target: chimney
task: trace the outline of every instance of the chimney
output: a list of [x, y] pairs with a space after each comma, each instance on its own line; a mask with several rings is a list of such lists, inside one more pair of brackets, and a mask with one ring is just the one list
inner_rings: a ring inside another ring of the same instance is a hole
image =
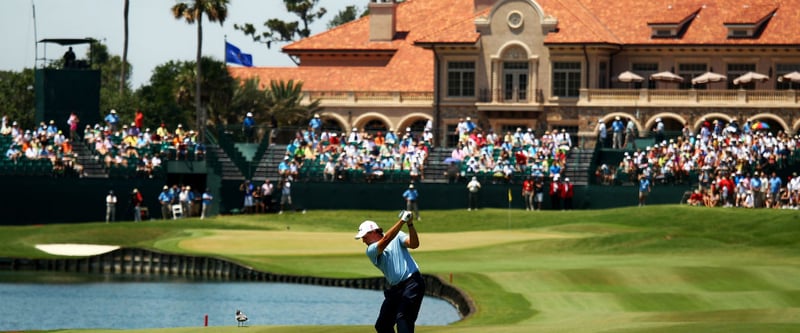
[[396, 9], [397, 5], [396, 0], [370, 0], [368, 7], [369, 11], [370, 29], [370, 41], [392, 41], [396, 32]]
[[497, 1], [498, 0], [474, 0], [474, 9], [476, 13], [488, 8], [492, 7]]

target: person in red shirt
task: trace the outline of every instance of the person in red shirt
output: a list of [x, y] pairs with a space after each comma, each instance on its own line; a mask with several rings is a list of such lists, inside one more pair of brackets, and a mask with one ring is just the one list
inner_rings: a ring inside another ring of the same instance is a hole
[[561, 188], [560, 196], [563, 202], [563, 209], [568, 210], [572, 210], [572, 205], [574, 194], [574, 185], [571, 183], [569, 178], [565, 178]]
[[137, 127], [139, 131], [142, 131], [143, 126], [144, 116], [141, 110], [139, 109], [137, 109], [135, 115], [134, 121], [135, 127]]
[[529, 175], [522, 183], [522, 197], [526, 207], [526, 211], [534, 210], [533, 199], [534, 182]]

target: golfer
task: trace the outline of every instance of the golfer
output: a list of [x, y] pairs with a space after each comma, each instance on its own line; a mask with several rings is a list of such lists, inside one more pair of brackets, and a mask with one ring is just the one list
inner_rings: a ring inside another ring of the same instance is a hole
[[[385, 299], [374, 327], [378, 333], [395, 332], [395, 324], [399, 333], [414, 332], [415, 324], [425, 291], [425, 283], [419, 272], [419, 268], [407, 249], [416, 249], [419, 245], [418, 234], [412, 222], [412, 213], [407, 211], [401, 211], [399, 220], [384, 234], [382, 229], [373, 221], [366, 220], [359, 226], [359, 230], [355, 238], [360, 239], [367, 245], [366, 254], [372, 263], [384, 274], [389, 286], [384, 292]], [[403, 224], [408, 226], [408, 234], [401, 231]]]

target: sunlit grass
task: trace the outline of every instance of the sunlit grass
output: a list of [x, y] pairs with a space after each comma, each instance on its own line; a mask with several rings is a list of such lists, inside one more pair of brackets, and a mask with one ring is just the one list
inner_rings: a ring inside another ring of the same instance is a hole
[[[416, 223], [423, 244], [413, 252], [424, 273], [438, 275], [472, 296], [477, 310], [473, 316], [447, 327], [421, 327], [422, 332], [800, 332], [800, 215], [796, 211], [717, 209], [677, 206], [653, 206], [595, 211], [550, 212], [492, 209], [477, 211], [424, 211], [423, 220]], [[352, 237], [361, 221], [371, 218], [386, 228], [396, 220], [396, 212], [376, 211], [310, 211], [306, 214], [226, 216], [200, 221], [196, 219], [113, 224], [97, 223], [0, 228], [0, 257], [50, 257], [32, 247], [44, 243], [91, 243], [145, 248], [168, 252], [216, 255], [269, 272], [334, 277], [379, 276], [379, 272], [364, 259], [364, 245]], [[370, 326], [340, 327], [264, 327], [250, 327], [247, 332], [371, 332]], [[196, 327], [155, 330], [133, 330], [129, 332], [196, 332]], [[203, 332], [227, 332], [230, 328], [208, 327]]]

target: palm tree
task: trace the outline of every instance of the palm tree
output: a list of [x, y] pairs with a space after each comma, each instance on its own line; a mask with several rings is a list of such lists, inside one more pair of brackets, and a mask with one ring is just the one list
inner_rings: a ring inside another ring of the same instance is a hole
[[129, 0], [124, 0], [123, 10], [124, 20], [124, 40], [123, 49], [121, 70], [120, 74], [119, 91], [120, 95], [124, 93], [124, 89], [126, 80], [126, 69], [128, 48], [129, 34], [128, 24], [129, 22], [128, 18], [129, 14]]
[[176, 19], [184, 18], [188, 24], [193, 24], [196, 20], [197, 24], [197, 43], [196, 66], [196, 84], [195, 101], [197, 121], [196, 127], [199, 134], [200, 141], [204, 141], [206, 116], [205, 111], [201, 103], [201, 90], [202, 76], [201, 65], [202, 43], [202, 26], [203, 14], [206, 14], [210, 22], [214, 22], [219, 21], [221, 26], [227, 17], [227, 7], [230, 0], [194, 0], [190, 1], [184, 0], [174, 5], [171, 9], [173, 14]]
[[269, 114], [277, 120], [280, 125], [289, 126], [303, 126], [313, 113], [319, 109], [320, 104], [320, 100], [315, 100], [306, 105], [302, 104], [303, 95], [302, 90], [303, 82], [296, 83], [292, 80], [286, 81], [282, 81], [271, 80], [269, 89], [266, 93]]

